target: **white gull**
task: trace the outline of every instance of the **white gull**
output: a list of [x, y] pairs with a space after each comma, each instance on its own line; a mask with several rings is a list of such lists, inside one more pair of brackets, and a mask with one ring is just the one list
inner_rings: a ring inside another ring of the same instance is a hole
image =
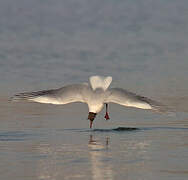
[[42, 103], [58, 104], [59, 105], [66, 104], [74, 102], [82, 102], [87, 104], [89, 109], [89, 113], [88, 118], [90, 121], [90, 128], [92, 128], [92, 123], [96, 116], [102, 109], [106, 104], [106, 113], [105, 117], [107, 121], [109, 119], [108, 110], [108, 103], [116, 103], [125, 106], [158, 111], [162, 111], [162, 106], [157, 102], [146, 97], [140, 96], [136, 94], [120, 88], [109, 88], [112, 81], [112, 76], [103, 77], [105, 76], [91, 76], [89, 79], [89, 83], [75, 84], [65, 86], [61, 88], [34, 92], [28, 92], [16, 94], [12, 98], [13, 101], [17, 101], [24, 100]]

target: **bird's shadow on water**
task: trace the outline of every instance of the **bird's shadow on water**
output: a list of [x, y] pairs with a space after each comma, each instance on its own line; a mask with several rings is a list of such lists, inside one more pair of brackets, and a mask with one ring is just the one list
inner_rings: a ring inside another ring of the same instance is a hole
[[82, 128], [84, 129], [75, 129], [77, 128], [73, 129], [62, 129], [59, 131], [65, 131], [80, 132], [87, 132], [85, 133], [89, 132], [87, 133], [98, 132], [111, 133], [115, 132], [113, 133], [120, 132], [126, 132], [137, 131], [141, 130], [140, 128], [130, 127], [116, 127], [118, 128], [104, 129], [100, 128], [88, 129]]
[[104, 129], [100, 128], [92, 129], [62, 129], [62, 131], [66, 131], [79, 132], [99, 132], [104, 133], [102, 132], [107, 133], [122, 133], [133, 132], [144, 131], [161, 130], [183, 130], [188, 131], [188, 128], [180, 127], [137, 127], [139, 128], [135, 127], [116, 127], [118, 128]]

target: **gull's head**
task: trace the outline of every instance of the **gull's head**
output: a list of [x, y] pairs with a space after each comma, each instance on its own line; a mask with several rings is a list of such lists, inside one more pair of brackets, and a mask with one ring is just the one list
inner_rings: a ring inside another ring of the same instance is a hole
[[89, 112], [88, 118], [90, 121], [90, 128], [92, 128], [92, 125], [97, 113], [91, 112]]
[[95, 103], [97, 104], [88, 104], [89, 109], [89, 113], [88, 118], [90, 121], [90, 128], [92, 128], [92, 125], [95, 118], [97, 114], [97, 113], [101, 111], [104, 105], [105, 104], [99, 103], [100, 104]]

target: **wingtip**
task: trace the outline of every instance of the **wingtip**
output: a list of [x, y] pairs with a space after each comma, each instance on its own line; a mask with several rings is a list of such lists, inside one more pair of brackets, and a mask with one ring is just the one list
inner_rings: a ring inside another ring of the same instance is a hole
[[28, 98], [26, 95], [25, 97], [23, 93], [19, 93], [21, 94], [16, 94], [9, 98], [10, 103], [11, 102], [15, 102], [24, 101], [28, 100]]
[[165, 114], [170, 115], [175, 114], [175, 113], [174, 109], [171, 108], [165, 105], [160, 105], [156, 106], [153, 106], [152, 109], [154, 111], [161, 114]]
[[21, 99], [15, 96], [13, 96], [9, 98], [8, 101], [11, 102], [17, 102], [21, 100]]
[[10, 102], [15, 101], [13, 96], [9, 98], [8, 101]]

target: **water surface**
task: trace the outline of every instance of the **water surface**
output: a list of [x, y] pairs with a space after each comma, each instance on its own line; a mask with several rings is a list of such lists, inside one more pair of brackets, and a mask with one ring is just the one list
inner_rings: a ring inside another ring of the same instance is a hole
[[[30, 1], [22, 0], [0, 0], [0, 7], [0, 179], [11, 180], [71, 180], [75, 179], [90, 180], [113, 180], [188, 180], [188, 86], [187, 82], [188, 72], [188, 20], [188, 0], [179, 1], [167, 0], [125, 0], [97, 0], [93, 1], [85, 0], [34, 0]], [[76, 103], [63, 106], [55, 106], [46, 104], [28, 103], [13, 103], [8, 101], [9, 97], [16, 93], [26, 91], [34, 91], [59, 87], [72, 83], [88, 81], [88, 77], [95, 74], [104, 75], [110, 75], [114, 78], [111, 87], [122, 87], [137, 93], [157, 100], [173, 109], [175, 114], [158, 114], [148, 111], [126, 108], [119, 105], [110, 104], [110, 121], [104, 121], [104, 111], [98, 114], [94, 124], [94, 130], [88, 129], [89, 123], [87, 119], [88, 112], [87, 105]]]

